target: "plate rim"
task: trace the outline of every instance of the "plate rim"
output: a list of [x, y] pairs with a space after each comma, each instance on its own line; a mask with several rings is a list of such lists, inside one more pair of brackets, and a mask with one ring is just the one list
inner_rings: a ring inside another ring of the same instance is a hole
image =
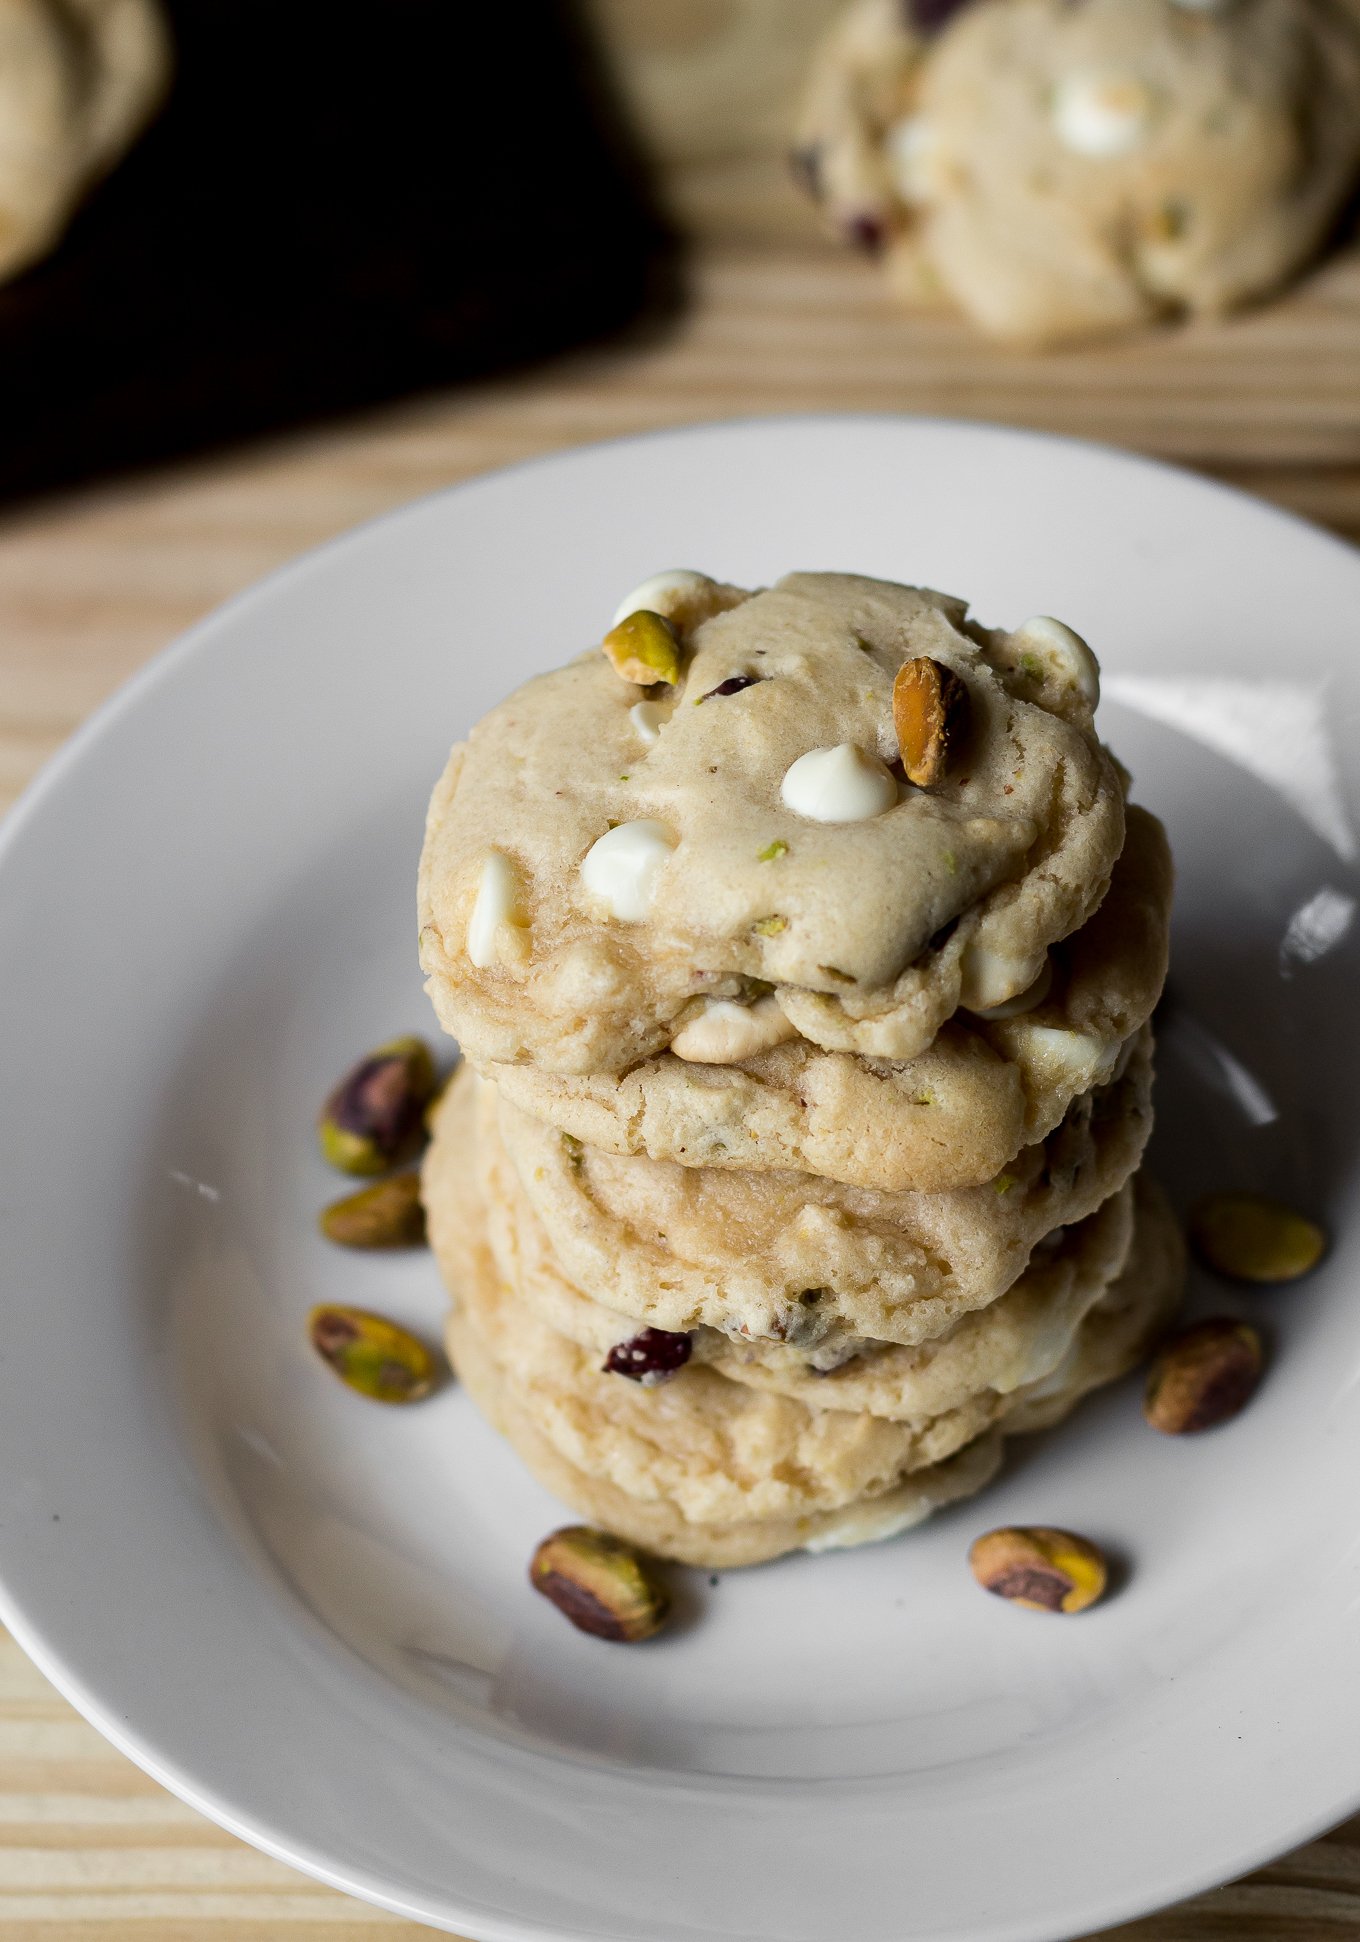
[[[219, 634], [281, 591], [323, 569], [330, 556], [425, 509], [497, 480], [569, 466], [580, 458], [649, 444], [696, 440], [738, 431], [875, 427], [1011, 441], [1097, 457], [1191, 485], [1326, 545], [1357, 566], [1360, 552], [1354, 543], [1298, 512], [1186, 465], [1100, 440], [1045, 429], [943, 414], [857, 410], [754, 413], [651, 427], [529, 454], [418, 494], [308, 547], [210, 609], [145, 660], [93, 710], [38, 769], [0, 820], [0, 880], [10, 856], [89, 752], [182, 667], [213, 651]], [[453, 1914], [395, 1890], [364, 1870], [351, 1871], [306, 1843], [295, 1843], [171, 1758], [108, 1708], [74, 1665], [49, 1643], [7, 1581], [0, 1577], [0, 1620], [38, 1669], [88, 1724], [172, 1795], [242, 1841], [313, 1879], [412, 1921], [453, 1934], [472, 1924], [484, 1942], [595, 1942], [595, 1932], [514, 1916], [466, 1902]], [[1059, 1931], [1023, 1918], [988, 1927], [988, 1942], [1059, 1942], [1142, 1917], [1249, 1873], [1321, 1836], [1360, 1809], [1360, 1759], [1352, 1789], [1338, 1809], [1289, 1821], [1289, 1831], [1244, 1851], [1225, 1874], [1221, 1862], [1181, 1871], [1171, 1886], [1162, 1878], [1154, 1898], [1087, 1894]]]

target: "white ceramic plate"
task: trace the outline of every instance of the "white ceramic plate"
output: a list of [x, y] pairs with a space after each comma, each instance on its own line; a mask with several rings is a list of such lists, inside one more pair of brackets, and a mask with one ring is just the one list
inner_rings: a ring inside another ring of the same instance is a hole
[[[568, 454], [445, 493], [320, 551], [214, 617], [133, 683], [60, 757], [7, 826], [0, 861], [1, 1612], [42, 1667], [100, 1729], [178, 1794], [254, 1843], [363, 1897], [490, 1942], [572, 1938], [626, 1942], [1046, 1942], [1114, 1922], [1249, 1868], [1360, 1804], [1360, 1510], [1355, 863], [1360, 556], [1314, 530], [1202, 481], [1105, 450], [981, 427], [893, 420], [809, 419], [706, 428]], [[429, 1261], [346, 1258], [315, 1237], [315, 1210], [337, 1190], [313, 1152], [316, 1102], [355, 1054], [397, 1030], [430, 1028], [416, 968], [413, 881], [423, 804], [450, 740], [516, 682], [596, 640], [624, 589], [672, 563], [755, 584], [795, 567], [849, 568], [963, 591], [987, 621], [1056, 611], [1095, 642], [1107, 668], [1104, 727], [1171, 828], [1182, 876], [1157, 1148], [1178, 1198], [1217, 1184], [1265, 1185], [1331, 1215], [1336, 1243], [1324, 1270], [1294, 1290], [1212, 1299], [1267, 1321], [1277, 1359], [1258, 1401], [1234, 1426], [1181, 1444], [1147, 1431], [1129, 1384], [1019, 1456], [991, 1494], [890, 1545], [689, 1582], [690, 1621], [646, 1649], [611, 1648], [576, 1634], [523, 1581], [530, 1549], [562, 1516], [454, 1388], [409, 1413], [364, 1404], [314, 1364], [301, 1325], [315, 1299], [360, 1300], [437, 1331], [443, 1302]], [[1049, 1521], [1093, 1534], [1128, 1567], [1120, 1594], [1079, 1621], [1036, 1619], [978, 1593], [964, 1564], [971, 1535], [1000, 1521]]]

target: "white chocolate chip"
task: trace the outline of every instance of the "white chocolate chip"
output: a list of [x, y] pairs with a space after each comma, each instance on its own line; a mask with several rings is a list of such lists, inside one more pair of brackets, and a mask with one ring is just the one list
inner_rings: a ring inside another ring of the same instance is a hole
[[687, 1062], [710, 1064], [737, 1064], [798, 1035], [772, 996], [767, 996], [750, 1005], [722, 1000], [708, 1001], [701, 1012], [685, 1024], [672, 1040], [670, 1050]]
[[889, 129], [886, 139], [886, 152], [895, 187], [902, 200], [909, 203], [928, 203], [938, 187], [935, 167], [937, 144], [934, 130], [922, 114], [907, 115]]
[[642, 742], [648, 745], [655, 743], [658, 738], [663, 718], [659, 709], [655, 703], [646, 700], [635, 703], [629, 710], [629, 719]]
[[1056, 1314], [1039, 1323], [1034, 1334], [1012, 1350], [1005, 1367], [991, 1371], [989, 1386], [1002, 1395], [1044, 1381], [1063, 1365], [1073, 1346], [1073, 1324], [1071, 1316], [1058, 1303]]
[[504, 924], [514, 921], [518, 894], [518, 883], [514, 866], [504, 854], [493, 850], [484, 860], [466, 940], [467, 955], [477, 969], [491, 968], [500, 958], [500, 932]]
[[849, 823], [873, 818], [895, 805], [899, 796], [896, 782], [881, 761], [851, 743], [811, 751], [798, 758], [787, 771], [781, 785], [781, 799], [790, 810], [813, 821], [832, 824]]
[[977, 1014], [997, 1013], [998, 1009], [1017, 997], [1028, 993], [1044, 970], [1046, 957], [1019, 959], [1001, 954], [974, 943], [965, 948], [961, 966], [960, 1006]]
[[1063, 77], [1054, 90], [1051, 113], [1058, 137], [1071, 151], [1095, 158], [1110, 158], [1128, 153], [1141, 142], [1151, 117], [1152, 103], [1147, 89], [1132, 76], [1086, 69]]
[[1025, 1014], [1041, 1005], [1049, 993], [1052, 983], [1052, 962], [1046, 958], [1038, 977], [1025, 989], [1009, 998], [987, 1007], [975, 1008], [977, 1016], [989, 1021], [997, 1021]]
[[664, 825], [648, 818], [619, 824], [599, 838], [583, 858], [579, 871], [586, 890], [606, 903], [612, 915], [623, 921], [637, 922], [646, 918], [654, 895], [658, 873], [677, 843], [675, 835]]
[[841, 1513], [835, 1524], [806, 1540], [802, 1548], [811, 1555], [891, 1538], [924, 1521], [935, 1507], [924, 1489], [919, 1496], [910, 1495], [905, 1504], [898, 1504], [899, 1492], [887, 1493], [894, 1509], [873, 1508], [873, 1499], [864, 1510]]
[[1036, 616], [1024, 622], [1011, 638], [1023, 652], [1035, 655], [1042, 663], [1046, 673], [1060, 683], [1073, 687], [1092, 712], [1098, 704], [1100, 693], [1099, 664], [1085, 640], [1060, 621], [1048, 616]]
[[642, 610], [654, 611], [668, 618], [680, 603], [691, 600], [716, 584], [710, 576], [687, 569], [673, 569], [656, 574], [635, 587], [619, 605], [614, 615], [612, 625], [617, 626], [632, 613]]
[[1030, 1025], [1019, 1027], [1023, 1057], [1037, 1068], [1041, 1079], [1059, 1084], [1077, 1094], [1108, 1082], [1117, 1064], [1121, 1048], [1120, 1042], [1103, 1040], [1092, 1034], [1064, 1028]]
[[1044, 1376], [1025, 1385], [1026, 1401], [1037, 1402], [1070, 1389], [1076, 1379], [1081, 1366], [1081, 1356], [1076, 1344], [1072, 1343], [1057, 1363], [1048, 1370]]

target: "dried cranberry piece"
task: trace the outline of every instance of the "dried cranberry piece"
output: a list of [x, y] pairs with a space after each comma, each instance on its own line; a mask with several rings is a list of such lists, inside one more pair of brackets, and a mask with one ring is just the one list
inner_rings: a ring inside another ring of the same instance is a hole
[[759, 683], [763, 677], [747, 675], [737, 675], [728, 678], [699, 698], [700, 703], [710, 698], [732, 695]]
[[847, 225], [847, 235], [853, 243], [868, 253], [875, 254], [882, 250], [886, 235], [885, 226], [879, 217], [869, 214], [861, 214], [851, 219]]
[[603, 1366], [605, 1372], [621, 1375], [650, 1387], [666, 1381], [680, 1370], [690, 1359], [692, 1348], [691, 1335], [648, 1327], [629, 1340], [615, 1345], [609, 1352]]
[[966, 4], [966, 0], [904, 0], [904, 13], [907, 27], [926, 34], [937, 32]]

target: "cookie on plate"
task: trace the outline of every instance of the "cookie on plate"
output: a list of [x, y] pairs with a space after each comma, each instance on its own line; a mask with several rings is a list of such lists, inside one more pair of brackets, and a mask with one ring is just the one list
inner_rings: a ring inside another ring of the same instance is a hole
[[1145, 1031], [1122, 1079], [1082, 1096], [1048, 1140], [1020, 1152], [1001, 1177], [980, 1187], [939, 1194], [884, 1194], [798, 1173], [698, 1169], [590, 1148], [521, 1112], [483, 1085], [474, 1108], [472, 1075], [462, 1078], [440, 1114], [435, 1145], [456, 1147], [466, 1173], [522, 1223], [531, 1213], [546, 1231], [564, 1275], [635, 1325], [675, 1332], [705, 1328], [742, 1341], [790, 1345], [817, 1367], [834, 1368], [863, 1340], [912, 1345], [937, 1337], [965, 1314], [993, 1302], [1023, 1271], [1035, 1246], [1056, 1229], [1083, 1220], [1124, 1184], [1141, 1158], [1151, 1124], [1151, 1041]]
[[[1041, 976], [1050, 947], [1080, 927], [1100, 904], [1125, 835], [1122, 779], [1091, 728], [1099, 681], [1094, 657], [1075, 634], [1044, 617], [1007, 634], [969, 624], [961, 600], [853, 575], [796, 573], [748, 599], [717, 587], [715, 613], [651, 589], [609, 645], [529, 683], [485, 717], [455, 751], [431, 802], [420, 874], [421, 958], [438, 1015], [475, 1063], [519, 1065], [552, 1075], [617, 1074], [664, 1053], [697, 1066], [793, 1041], [897, 1062], [920, 1056], [960, 1006], [986, 1010], [1011, 1001]], [[928, 663], [949, 705], [938, 724], [928, 782], [911, 782], [894, 717], [894, 680], [906, 662]], [[712, 1016], [714, 1001], [742, 1003], [743, 1017]]]
[[996, 1462], [993, 1433], [1048, 1426], [1094, 1387], [1115, 1379], [1139, 1358], [1176, 1303], [1181, 1273], [1180, 1236], [1159, 1202], [1145, 1187], [1128, 1265], [1089, 1312], [1063, 1361], [1043, 1380], [1005, 1395], [989, 1390], [936, 1417], [901, 1423], [850, 1410], [822, 1409], [733, 1382], [709, 1367], [686, 1368], [661, 1387], [648, 1388], [598, 1369], [591, 1352], [547, 1325], [504, 1284], [488, 1245], [485, 1229], [463, 1204], [450, 1219], [436, 1194], [429, 1204], [432, 1243], [455, 1306], [447, 1329], [450, 1353], [463, 1385], [545, 1484], [586, 1517], [660, 1554], [707, 1566], [755, 1562], [801, 1546], [867, 1541], [918, 1522], [944, 1496], [966, 1494], [990, 1478]]
[[794, 1170], [879, 1190], [935, 1192], [986, 1183], [1005, 1169], [1022, 1147], [1046, 1138], [1081, 1095], [1119, 1075], [1160, 994], [1167, 964], [1172, 868], [1162, 826], [1146, 810], [1129, 809], [1127, 839], [1106, 896], [1089, 923], [1041, 959], [1049, 981], [1038, 997], [1033, 987], [1023, 1010], [987, 1018], [959, 1009], [917, 1056], [903, 1062], [822, 1048], [800, 1036], [734, 1064], [704, 1065], [669, 1052], [641, 1061], [623, 1076], [552, 1074], [534, 1065], [491, 1062], [482, 1067], [512, 1104], [592, 1146], [704, 1167]]
[[793, 1398], [814, 1409], [857, 1411], [899, 1422], [942, 1416], [988, 1389], [1002, 1395], [1046, 1378], [1062, 1363], [1084, 1318], [1127, 1261], [1133, 1233], [1133, 1185], [1120, 1189], [1087, 1219], [1046, 1239], [1012, 1287], [991, 1303], [968, 1312], [937, 1335], [910, 1347], [847, 1336], [836, 1345], [835, 1358], [794, 1344], [740, 1340], [707, 1326], [679, 1333], [645, 1327], [580, 1290], [564, 1273], [544, 1226], [494, 1163], [474, 1178], [465, 1167], [446, 1172], [450, 1219], [471, 1193], [481, 1191], [489, 1250], [503, 1280], [519, 1302], [592, 1355], [597, 1368], [646, 1383], [668, 1379], [677, 1367], [708, 1366], [735, 1383]]

